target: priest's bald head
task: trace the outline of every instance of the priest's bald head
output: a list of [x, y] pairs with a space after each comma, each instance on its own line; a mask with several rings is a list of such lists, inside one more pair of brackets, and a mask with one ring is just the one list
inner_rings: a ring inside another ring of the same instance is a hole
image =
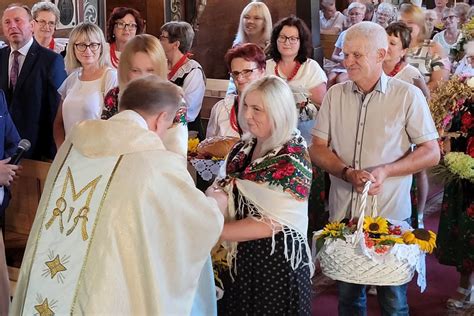
[[148, 76], [136, 79], [128, 83], [120, 98], [119, 107], [120, 111], [128, 110], [132, 110], [140, 114], [146, 120], [149, 130], [153, 131], [161, 137], [172, 124], [177, 111], [184, 101], [183, 96], [183, 90], [178, 86], [155, 75]]

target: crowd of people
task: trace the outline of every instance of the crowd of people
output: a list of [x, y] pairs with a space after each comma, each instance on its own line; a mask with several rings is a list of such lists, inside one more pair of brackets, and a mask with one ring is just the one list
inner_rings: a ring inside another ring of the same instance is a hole
[[[462, 26], [474, 23], [472, 3], [458, 3], [450, 8], [447, 0], [436, 0], [434, 10], [423, 9], [420, 1], [349, 1], [347, 9], [337, 12], [335, 0], [321, 0], [320, 33], [338, 35], [331, 58], [320, 64], [312, 58], [311, 32], [301, 18], [290, 14], [273, 24], [269, 8], [262, 2], [250, 2], [242, 11], [234, 42], [223, 58], [230, 76], [226, 97], [213, 106], [207, 126], [201, 114], [206, 82], [205, 70], [190, 54], [195, 35], [192, 25], [181, 20], [164, 23], [158, 37], [146, 33], [144, 20], [134, 8], [118, 7], [110, 13], [105, 34], [95, 23], [81, 23], [72, 29], [67, 45], [53, 37], [60, 15], [58, 8], [50, 2], [38, 2], [32, 7], [11, 3], [2, 14], [2, 28], [9, 45], [0, 50], [0, 165], [0, 216], [4, 216], [9, 200], [8, 189], [21, 167], [9, 163], [21, 136], [32, 142], [26, 158], [53, 161], [27, 245], [10, 313], [94, 313], [226, 315], [263, 314], [311, 314], [311, 278], [316, 270], [310, 250], [310, 235], [329, 221], [347, 221], [357, 208], [366, 181], [371, 181], [369, 196], [377, 198], [380, 216], [422, 227], [429, 183], [426, 169], [440, 163], [439, 134], [428, 105], [431, 96], [453, 75], [474, 77], [474, 41], [466, 42], [460, 57], [457, 44], [463, 39]], [[192, 132], [200, 139], [229, 136], [238, 138], [216, 180], [207, 188], [197, 188], [187, 169], [188, 137]], [[474, 301], [474, 260], [474, 246], [456, 248], [456, 238], [439, 234], [440, 263], [456, 266], [460, 274], [460, 288], [447, 303], [448, 308], [463, 309]], [[366, 286], [338, 281], [339, 315], [366, 315]], [[407, 284], [375, 288], [383, 315], [408, 315]], [[465, 192], [462, 206], [450, 202], [446, 211], [469, 213], [459, 217], [447, 215], [441, 218], [440, 232], [459, 224], [459, 236], [467, 240], [474, 238], [474, 223], [469, 214], [473, 197]], [[8, 313], [10, 297], [3, 243], [0, 233], [0, 315]], [[451, 199], [456, 192], [449, 187], [445, 199]], [[456, 149], [467, 146], [457, 141]], [[215, 255], [221, 256], [218, 269]]]

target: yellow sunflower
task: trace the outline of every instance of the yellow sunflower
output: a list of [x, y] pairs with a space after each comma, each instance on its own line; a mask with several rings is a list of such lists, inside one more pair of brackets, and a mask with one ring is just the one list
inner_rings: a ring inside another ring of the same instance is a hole
[[432, 253], [436, 245], [436, 234], [430, 230], [420, 229], [416, 229], [414, 230], [405, 232], [402, 237], [404, 242], [407, 244], [417, 244], [421, 250], [428, 253]]
[[364, 219], [364, 223], [363, 227], [364, 231], [369, 233], [376, 234], [388, 234], [388, 224], [387, 220], [379, 216], [375, 218], [368, 216], [367, 215]]
[[342, 236], [342, 232], [345, 227], [345, 225], [344, 223], [336, 222], [331, 222], [333, 223], [328, 223], [324, 228], [322, 233], [320, 236], [320, 238], [324, 238], [329, 236], [332, 237], [338, 237]]
[[188, 141], [188, 152], [193, 153], [195, 153], [197, 151], [197, 147], [199, 143], [199, 139], [197, 138], [189, 138]]

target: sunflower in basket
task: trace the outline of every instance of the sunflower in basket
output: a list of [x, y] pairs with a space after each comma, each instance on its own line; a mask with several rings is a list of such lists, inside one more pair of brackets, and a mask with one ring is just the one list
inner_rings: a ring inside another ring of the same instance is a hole
[[405, 232], [402, 237], [405, 244], [417, 244], [421, 250], [428, 253], [432, 253], [436, 245], [436, 234], [430, 230], [420, 229], [416, 229], [414, 230]]
[[370, 234], [375, 235], [385, 235], [389, 233], [389, 224], [387, 220], [386, 219], [379, 216], [375, 218], [368, 216], [367, 215], [364, 219], [364, 223], [363, 227], [364, 231]]
[[335, 222], [331, 222], [333, 223], [328, 223], [324, 228], [322, 233], [320, 234], [319, 238], [324, 238], [328, 237], [337, 238], [343, 238], [344, 232], [345, 234], [346, 227], [345, 223]]

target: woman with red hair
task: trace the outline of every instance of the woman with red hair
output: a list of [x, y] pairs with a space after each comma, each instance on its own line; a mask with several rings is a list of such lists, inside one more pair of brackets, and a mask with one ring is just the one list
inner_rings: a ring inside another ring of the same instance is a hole
[[228, 50], [225, 56], [225, 61], [237, 89], [237, 95], [233, 94], [228, 95], [213, 106], [207, 128], [206, 137], [219, 136], [230, 136], [241, 137], [242, 131], [237, 120], [239, 96], [247, 85], [256, 80], [262, 78], [265, 74], [265, 68], [266, 64], [264, 51], [257, 45], [252, 43], [240, 44]]

